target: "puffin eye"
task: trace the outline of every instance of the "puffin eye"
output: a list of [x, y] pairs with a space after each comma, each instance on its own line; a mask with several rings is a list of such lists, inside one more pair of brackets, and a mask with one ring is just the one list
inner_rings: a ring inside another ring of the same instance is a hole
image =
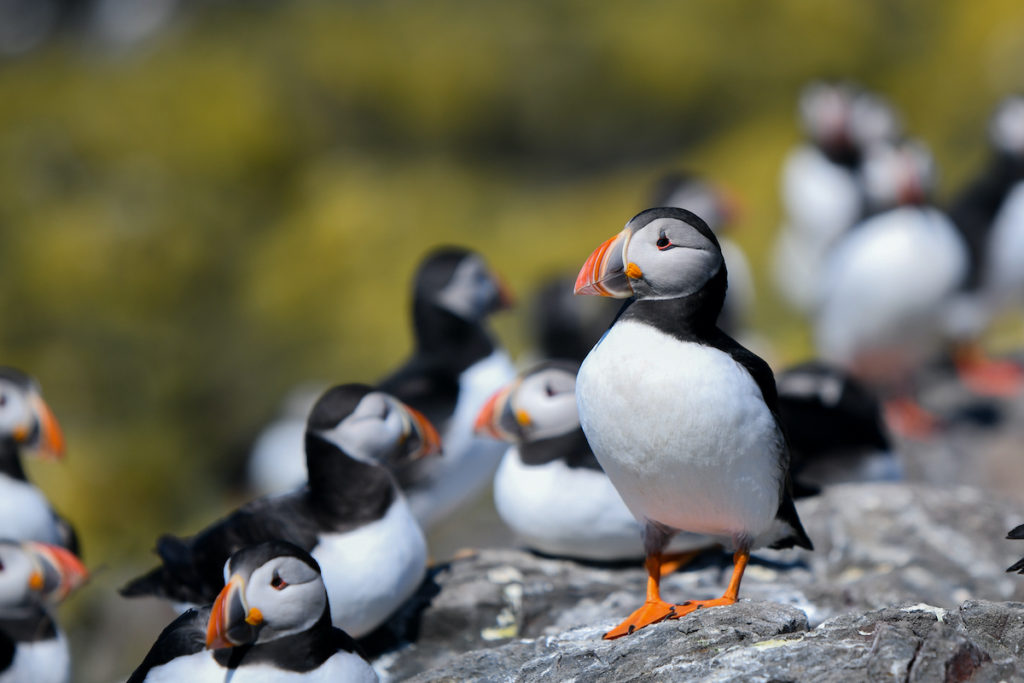
[[667, 236], [662, 235], [656, 242], [658, 249], [663, 251], [673, 246], [671, 242]]
[[270, 584], [274, 589], [279, 591], [286, 587], [288, 584], [281, 578], [279, 574], [275, 571], [272, 579]]

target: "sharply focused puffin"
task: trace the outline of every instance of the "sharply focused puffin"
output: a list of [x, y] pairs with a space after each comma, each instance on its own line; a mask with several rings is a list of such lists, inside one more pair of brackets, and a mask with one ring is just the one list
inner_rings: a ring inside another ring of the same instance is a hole
[[807, 140], [789, 154], [783, 166], [781, 196], [785, 218], [775, 248], [775, 278], [780, 291], [794, 308], [806, 314], [814, 309], [821, 265], [828, 252], [843, 233], [864, 217], [867, 209], [860, 172], [865, 150], [871, 145], [896, 139], [902, 132], [902, 123], [892, 106], [879, 96], [848, 82], [816, 81], [806, 86], [799, 96], [798, 115]]
[[813, 325], [819, 357], [839, 365], [884, 395], [889, 424], [902, 434], [923, 436], [934, 430], [936, 420], [913, 401], [913, 385], [917, 369], [943, 351], [949, 333], [951, 302], [968, 272], [967, 246], [952, 221], [928, 202], [935, 172], [931, 156], [923, 146], [908, 140], [899, 144], [873, 146], [864, 164], [865, 184], [873, 205], [897, 207], [879, 212], [852, 228], [831, 251], [817, 289], [822, 295]]
[[189, 610], [166, 627], [127, 683], [231, 681], [237, 683], [272, 681], [335, 681], [347, 683], [369, 683], [379, 680], [370, 665], [361, 657], [353, 639], [332, 624], [328, 596], [317, 561], [299, 547], [281, 540], [247, 547], [233, 554], [224, 566], [224, 585], [212, 606]]
[[[580, 426], [575, 395], [577, 365], [568, 362], [548, 361], [526, 371], [491, 397], [479, 414], [476, 425], [477, 431], [512, 444], [503, 458], [494, 479], [494, 499], [499, 516], [529, 548], [555, 556], [594, 561], [617, 561], [642, 557], [643, 551], [639, 526], [592, 453]], [[680, 533], [672, 542], [670, 550], [683, 553], [713, 545], [715, 541], [693, 534]], [[567, 492], [582, 494], [567, 496]]]
[[49, 607], [61, 600], [86, 580], [87, 572], [76, 556], [61, 547], [30, 541], [18, 542], [3, 539], [0, 543], [0, 680], [4, 683], [63, 683], [70, 680], [70, 657], [66, 638], [49, 612]]
[[33, 540], [62, 546], [78, 553], [78, 539], [69, 523], [54, 512], [44, 493], [27, 481], [20, 458], [22, 447], [33, 449], [43, 457], [58, 459], [64, 455], [64, 439], [60, 428], [52, 412], [43, 399], [35, 381], [21, 371], [8, 367], [0, 367], [0, 538], [15, 540]]
[[511, 305], [509, 294], [478, 253], [457, 246], [436, 249], [423, 261], [415, 277], [413, 311], [416, 350], [405, 364], [378, 384], [380, 389], [393, 395], [426, 415], [441, 431], [445, 449], [444, 457], [407, 464], [396, 471], [399, 482], [419, 523], [427, 530], [461, 505], [476, 497], [490, 482], [504, 449], [493, 441], [473, 436], [473, 424], [478, 411], [490, 394], [516, 375], [509, 356], [497, 346], [484, 325], [488, 316]]
[[737, 202], [722, 188], [689, 172], [674, 172], [663, 176], [657, 181], [649, 206], [684, 208], [701, 217], [716, 235], [729, 271], [729, 286], [718, 326], [731, 336], [738, 338], [747, 331], [755, 301], [755, 285], [749, 261], [741, 247], [725, 235], [735, 218]]
[[[679, 617], [701, 607], [734, 604], [751, 549], [763, 546], [813, 548], [797, 515], [790, 492], [788, 449], [778, 421], [774, 380], [769, 366], [715, 326], [728, 287], [725, 263], [715, 235], [696, 214], [677, 208], [654, 208], [635, 215], [621, 232], [598, 247], [580, 270], [575, 292], [632, 299], [580, 368], [576, 392], [581, 425], [594, 454], [642, 528], [648, 576], [647, 602], [604, 637], [616, 638], [663, 619]], [[661, 554], [670, 538], [680, 530], [704, 534], [735, 550], [733, 576], [722, 598], [673, 605], [662, 600], [659, 593]]]
[[257, 499], [191, 537], [183, 539], [166, 535], [157, 540], [157, 552], [164, 563], [120, 590], [126, 596], [153, 595], [196, 606], [211, 603], [223, 584], [222, 570], [227, 557], [243, 547], [270, 540], [289, 540], [310, 553], [320, 563], [331, 602], [332, 623], [359, 638], [385, 621], [417, 588], [425, 575], [427, 555], [424, 535], [388, 470], [403, 461], [439, 451], [439, 437], [430, 423], [420, 414], [390, 396], [365, 385], [351, 384], [331, 388], [318, 400], [309, 417], [305, 439], [309, 482], [292, 493]]

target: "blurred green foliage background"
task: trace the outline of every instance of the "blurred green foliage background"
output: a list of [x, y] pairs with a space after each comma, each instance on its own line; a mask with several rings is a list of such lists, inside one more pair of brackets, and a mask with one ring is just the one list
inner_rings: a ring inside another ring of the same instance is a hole
[[[805, 329], [774, 298], [767, 275], [769, 247], [779, 220], [777, 169], [798, 136], [794, 113], [797, 90], [814, 76], [849, 77], [885, 94], [904, 112], [909, 131], [931, 144], [942, 170], [943, 198], [962, 185], [988, 155], [984, 130], [991, 107], [1004, 93], [1024, 88], [1024, 4], [1016, 0], [711, 1], [559, 2], [385, 1], [194, 3], [160, 34], [132, 47], [106, 48], [65, 35], [0, 67], [0, 362], [34, 373], [68, 434], [69, 458], [60, 466], [32, 464], [31, 475], [80, 529], [89, 565], [109, 568], [71, 609], [79, 623], [101, 624], [97, 611], [113, 610], [125, 629], [128, 608], [103, 602], [131, 569], [142, 569], [158, 532], [190, 532], [241, 500], [230, 486], [245, 448], [289, 388], [301, 380], [372, 381], [397, 364], [409, 348], [409, 279], [419, 256], [432, 245], [456, 242], [480, 249], [524, 299], [543, 275], [577, 269], [592, 249], [644, 206], [651, 182], [666, 169], [688, 167], [732, 187], [745, 206], [734, 236], [748, 250], [761, 282], [757, 324], [784, 362], [809, 353]], [[113, 660], [80, 652], [85, 680], [123, 676], [140, 659], [159, 628], [149, 626]], [[497, 332], [514, 354], [529, 346], [522, 309], [497, 320]]]

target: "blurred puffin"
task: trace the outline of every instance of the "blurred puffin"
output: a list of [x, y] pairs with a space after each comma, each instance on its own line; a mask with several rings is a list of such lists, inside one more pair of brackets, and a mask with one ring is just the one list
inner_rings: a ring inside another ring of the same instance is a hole
[[775, 250], [775, 278], [780, 291], [791, 305], [801, 312], [808, 313], [814, 309], [821, 264], [829, 250], [842, 235], [865, 215], [866, 207], [860, 172], [865, 149], [871, 145], [894, 140], [901, 134], [902, 124], [894, 109], [884, 99], [849, 82], [816, 81], [805, 87], [799, 96], [798, 113], [806, 138], [787, 158], [783, 165], [781, 194], [785, 221], [779, 233]]
[[[788, 449], [778, 420], [775, 382], [767, 364], [716, 327], [727, 285], [726, 266], [714, 232], [695, 214], [678, 208], [646, 209], [629, 221], [622, 231], [598, 247], [580, 270], [575, 292], [633, 299], [585, 360], [578, 374], [576, 392], [581, 425], [596, 457], [641, 527], [648, 575], [647, 599], [644, 605], [604, 636], [618, 638], [664, 618], [677, 618], [701, 607], [734, 604], [751, 549], [763, 546], [813, 548], [801, 524], [790, 493]], [[733, 575], [722, 598], [673, 605], [660, 598], [661, 554], [669, 539], [680, 530], [707, 535], [735, 550]]]
[[968, 386], [979, 393], [994, 395], [1013, 395], [1019, 391], [1024, 378], [1020, 367], [1015, 363], [988, 358], [982, 350], [978, 339], [995, 317], [1008, 308], [1024, 302], [1024, 94], [1004, 98], [996, 109], [988, 128], [994, 155], [985, 172], [968, 186], [950, 207], [950, 217], [962, 232], [969, 248], [970, 266], [959, 303], [956, 334], [959, 343], [955, 356], [960, 375]]
[[415, 515], [426, 530], [478, 495], [490, 482], [504, 449], [493, 441], [473, 436], [474, 418], [490, 394], [515, 376], [515, 369], [508, 355], [496, 345], [485, 327], [486, 318], [512, 304], [509, 295], [478, 253], [456, 246], [436, 249], [424, 259], [415, 277], [413, 311], [416, 350], [403, 366], [379, 383], [378, 387], [425, 414], [440, 430], [445, 447], [444, 457], [404, 465], [394, 471]]
[[739, 245], [724, 235], [735, 219], [737, 202], [722, 189], [695, 175], [687, 172], [675, 172], [664, 175], [657, 181], [649, 206], [682, 208], [700, 216], [716, 235], [729, 272], [729, 285], [718, 326], [729, 335], [738, 338], [747, 331], [750, 316], [755, 304], [755, 285], [749, 261]]
[[34, 540], [66, 547], [74, 553], [78, 553], [78, 541], [72, 526], [54, 511], [44, 494], [27, 480], [21, 461], [21, 449], [26, 446], [46, 458], [59, 459], [63, 456], [65, 447], [62, 432], [52, 412], [43, 399], [39, 388], [35, 381], [21, 371], [8, 367], [0, 367], [0, 538], [15, 540]]
[[[1007, 534], [1006, 538], [1012, 540], [1019, 540], [1024, 539], [1024, 523], [1014, 528]], [[1016, 572], [1020, 574], [1024, 574], [1024, 557], [1005, 570], [1008, 572]]]
[[902, 479], [904, 475], [901, 462], [893, 451], [883, 421], [881, 404], [870, 390], [840, 368], [818, 361], [810, 361], [785, 369], [777, 378], [779, 417], [785, 429], [791, 455], [791, 469], [795, 497], [814, 495], [824, 486], [845, 481], [894, 481]]
[[379, 680], [371, 667], [360, 655], [352, 637], [332, 625], [329, 599], [318, 563], [309, 554], [291, 543], [275, 541], [244, 548], [230, 556], [224, 567], [224, 586], [211, 606], [189, 610], [165, 628], [128, 683], [231, 681], [235, 683], [270, 681], [330, 681], [368, 683]]
[[308, 419], [306, 437], [308, 483], [291, 493], [254, 500], [190, 538], [160, 537], [156, 549], [164, 564], [120, 589], [126, 597], [152, 595], [194, 605], [210, 604], [222, 586], [222, 570], [227, 557], [244, 547], [271, 540], [287, 540], [309, 552], [320, 563], [331, 602], [332, 623], [359, 638], [385, 621], [418, 587], [425, 574], [427, 554], [424, 536], [387, 468], [440, 450], [437, 432], [422, 415], [388, 395], [364, 385], [350, 384], [331, 388], [318, 400]]
[[[499, 516], [531, 549], [554, 556], [601, 562], [628, 560], [643, 556], [640, 528], [591, 451], [579, 423], [575, 393], [577, 364], [549, 360], [524, 373], [492, 396], [481, 411], [476, 422], [477, 432], [512, 443], [503, 458], [494, 479], [494, 499]], [[713, 545], [715, 541], [693, 534], [678, 534], [668, 550], [684, 554]], [[567, 492], [581, 493], [567, 497]]]
[[950, 303], [968, 272], [967, 246], [957, 229], [947, 216], [926, 202], [934, 182], [934, 166], [929, 152], [918, 143], [909, 142], [871, 147], [865, 160], [864, 172], [869, 201], [881, 207], [896, 204], [896, 208], [880, 211], [853, 228], [833, 249], [825, 265], [819, 289], [823, 296], [813, 325], [819, 357], [839, 365], [883, 394], [886, 399], [886, 416], [891, 427], [904, 435], [922, 437], [933, 433], [937, 419], [918, 405], [912, 396], [915, 373], [925, 363], [941, 353], [948, 334]]
[[0, 682], [64, 683], [70, 679], [70, 657], [67, 640], [48, 608], [63, 599], [86, 580], [87, 572], [76, 556], [61, 547], [30, 541], [18, 542], [3, 539], [0, 543]]

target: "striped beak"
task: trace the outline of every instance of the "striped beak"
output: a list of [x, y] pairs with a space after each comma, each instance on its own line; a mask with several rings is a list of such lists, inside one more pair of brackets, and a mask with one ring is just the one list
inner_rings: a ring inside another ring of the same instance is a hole
[[256, 608], [249, 609], [244, 598], [245, 581], [240, 574], [233, 574], [218, 595], [211, 610], [206, 637], [206, 649], [217, 649], [237, 646], [255, 641], [263, 621], [262, 613]]
[[85, 583], [88, 578], [88, 572], [77, 556], [62, 547], [38, 542], [28, 541], [21, 544], [33, 561], [34, 567], [29, 579], [29, 584], [32, 589], [41, 592], [45, 599], [51, 602], [58, 602], [64, 599], [73, 591]]
[[407, 456], [409, 460], [415, 460], [430, 455], [442, 453], [442, 447], [440, 435], [432, 423], [420, 412], [403, 403], [396, 401], [400, 409], [404, 413], [406, 426], [405, 438], [415, 446]]
[[65, 443], [62, 431], [52, 411], [39, 394], [33, 391], [29, 395], [29, 403], [39, 425], [35, 447], [43, 458], [60, 459], [65, 455]]
[[515, 442], [519, 440], [515, 434], [509, 432], [503, 425], [503, 419], [512, 389], [518, 384], [518, 380], [500, 389], [488, 398], [478, 414], [474, 424], [475, 435], [488, 437], [507, 442]]
[[599, 246], [590, 256], [581, 269], [575, 282], [574, 293], [578, 295], [597, 295], [616, 298], [628, 298], [634, 294], [627, 276], [623, 256], [632, 233], [628, 227]]

